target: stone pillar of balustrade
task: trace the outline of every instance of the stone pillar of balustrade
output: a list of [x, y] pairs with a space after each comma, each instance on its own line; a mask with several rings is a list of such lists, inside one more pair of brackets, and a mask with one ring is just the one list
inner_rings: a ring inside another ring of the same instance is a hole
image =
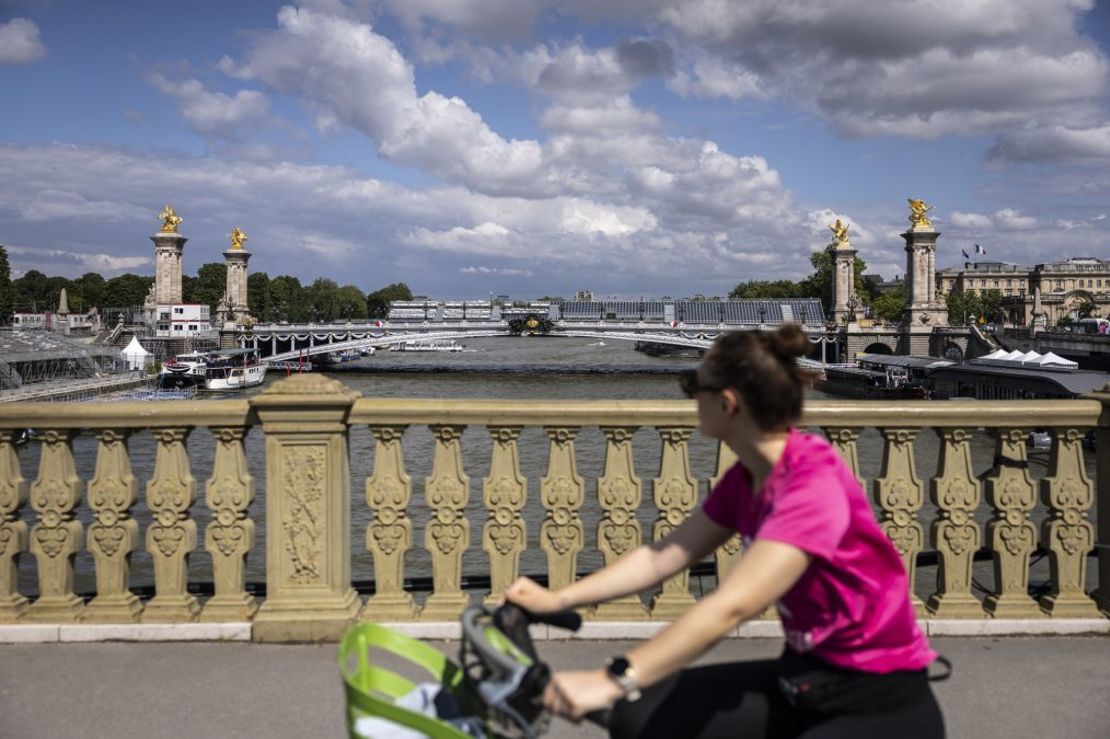
[[435, 439], [432, 475], [425, 480], [425, 497], [432, 516], [425, 529], [425, 546], [432, 556], [433, 590], [420, 612], [420, 618], [433, 621], [455, 621], [468, 603], [469, 597], [461, 588], [462, 556], [470, 544], [470, 527], [464, 511], [469, 498], [469, 478], [463, 470], [461, 454], [461, 437], [464, 427], [456, 425], [430, 425], [430, 429]]
[[1085, 396], [1102, 402], [1102, 410], [1095, 433], [1096, 481], [1095, 491], [1097, 516], [1096, 546], [1098, 568], [1098, 586], [1093, 595], [1099, 610], [1110, 618], [1110, 384], [1101, 391]]
[[913, 592], [915, 578], [917, 553], [924, 549], [924, 531], [917, 519], [917, 512], [922, 506], [924, 497], [923, 486], [916, 474], [913, 446], [918, 430], [909, 428], [881, 428], [884, 439], [884, 446], [881, 475], [874, 483], [874, 499], [880, 510], [880, 526], [900, 554], [907, 572], [910, 596], [919, 617], [925, 614], [924, 604]]
[[1095, 542], [1094, 526], [1086, 519], [1094, 499], [1094, 488], [1086, 473], [1082, 447], [1083, 430], [1076, 428], [1057, 428], [1052, 430], [1053, 436], [1048, 472], [1040, 481], [1041, 502], [1049, 508], [1049, 514], [1042, 524], [1041, 540], [1049, 552], [1052, 591], [1038, 601], [1042, 610], [1053, 617], [1074, 618], [1094, 617], [1099, 614], [1095, 602], [1084, 592], [1087, 557]]
[[[715, 568], [718, 585], [723, 582], [728, 572], [741, 555], [741, 540], [739, 534], [735, 534], [725, 544], [718, 548], [715, 554]], [[723, 442], [718, 442], [716, 474], [707, 481], [708, 493], [712, 491], [728, 471], [737, 461], [737, 455]]]
[[21, 511], [28, 498], [28, 484], [22, 474], [15, 442], [15, 432], [8, 430], [0, 430], [0, 623], [10, 623], [19, 619], [27, 608], [28, 600], [17, 591], [19, 556], [26, 550], [28, 539], [28, 529], [26, 523], [20, 520]]
[[491, 591], [486, 599], [486, 604], [496, 604], [502, 600], [504, 592], [518, 575], [520, 554], [526, 549], [527, 535], [522, 513], [527, 497], [527, 481], [520, 471], [517, 441], [521, 430], [520, 426], [489, 426], [489, 432], [493, 441], [490, 474], [483, 480], [483, 497], [489, 516], [483, 528], [483, 549], [488, 553], [490, 560]]
[[[598, 481], [598, 499], [603, 512], [597, 531], [598, 548], [602, 551], [606, 567], [641, 545], [642, 533], [637, 513], [642, 497], [642, 481], [635, 475], [632, 442], [635, 427], [604, 427], [600, 428], [606, 439], [606, 451], [603, 475]], [[592, 615], [609, 620], [645, 620], [649, 614], [638, 595], [632, 594], [598, 605]]]
[[417, 612], [412, 595], [404, 590], [404, 556], [412, 545], [412, 523], [407, 513], [412, 491], [411, 480], [405, 469], [401, 438], [407, 426], [370, 426], [370, 431], [375, 440], [374, 464], [372, 473], [366, 484], [366, 498], [372, 517], [368, 525], [365, 538], [367, 549], [372, 553], [375, 579], [375, 592], [368, 600], [359, 616], [360, 620], [379, 621], [411, 620]]
[[938, 553], [937, 591], [930, 595], [927, 602], [928, 611], [936, 618], [982, 618], [986, 616], [981, 603], [971, 593], [973, 559], [982, 539], [979, 526], [973, 518], [980, 501], [980, 483], [974, 476], [971, 454], [972, 429], [959, 428], [941, 428], [936, 430], [942, 444], [936, 478], [930, 481], [930, 499], [938, 508], [937, 518], [931, 525], [930, 534], [932, 542]]
[[197, 543], [197, 524], [189, 515], [196, 498], [196, 480], [191, 474], [186, 443], [192, 429], [187, 427], [155, 428], [152, 433], [157, 443], [154, 473], [146, 488], [146, 499], [152, 518], [146, 532], [146, 545], [154, 564], [155, 595], [147, 605], [142, 615], [143, 622], [169, 623], [195, 621], [200, 611], [199, 601], [187, 591], [188, 560]]
[[30, 533], [30, 550], [37, 560], [40, 595], [27, 609], [23, 620], [38, 622], [61, 623], [78, 621], [85, 610], [84, 601], [74, 593], [74, 560], [83, 543], [82, 523], [74, 520], [74, 511], [81, 497], [83, 484], [76, 472], [72, 444], [76, 432], [69, 429], [48, 429], [42, 435], [39, 474], [30, 487], [30, 504], [39, 516]]
[[278, 381], [250, 401], [262, 424], [266, 442], [267, 596], [254, 618], [253, 640], [266, 642], [337, 640], [359, 612], [360, 602], [351, 584], [350, 557], [350, 483], [347, 418], [358, 393], [318, 373], [303, 373]]
[[555, 591], [575, 582], [577, 557], [584, 545], [584, 526], [578, 514], [584, 500], [585, 482], [576, 469], [574, 440], [579, 430], [575, 427], [544, 427], [550, 442], [547, 473], [540, 481], [540, 497], [546, 513], [540, 532], [540, 547], [547, 553], [549, 587]]
[[97, 593], [86, 609], [85, 620], [101, 623], [128, 623], [138, 621], [143, 609], [138, 597], [130, 591], [130, 562], [132, 553], [140, 540], [138, 522], [131, 517], [131, 509], [137, 498], [138, 484], [132, 472], [127, 442], [131, 431], [126, 429], [102, 429], [97, 431], [98, 449], [95, 474], [88, 484], [88, 502], [95, 519], [88, 529], [88, 547], [94, 557], [96, 573]]
[[201, 621], [214, 622], [242, 621], [251, 619], [259, 604], [245, 589], [246, 558], [254, 542], [255, 523], [246, 516], [255, 494], [253, 477], [249, 473], [243, 441], [247, 432], [247, 427], [213, 427], [216, 447], [211, 477], [206, 481], [205, 492], [206, 502], [213, 515], [205, 533], [205, 548], [211, 555], [213, 567], [214, 595], [205, 604], [201, 616]]
[[[688, 441], [694, 429], [688, 428], [658, 428], [661, 442], [660, 472], [653, 482], [653, 497], [659, 515], [653, 526], [653, 539], [657, 541], [665, 537], [686, 519], [696, 506], [698, 499], [698, 485], [690, 469]], [[651, 612], [654, 618], [674, 619], [695, 603], [689, 589], [689, 570], [683, 570], [680, 574], [665, 581], [653, 602]]]
[[986, 536], [992, 551], [995, 588], [984, 601], [985, 610], [996, 618], [1033, 618], [1045, 616], [1028, 593], [1030, 558], [1037, 545], [1037, 532], [1029, 516], [1037, 501], [1037, 487], [1029, 472], [1026, 445], [1031, 428], [1020, 428], [1001, 428], [996, 430], [995, 464], [983, 477], [985, 497], [993, 509]]

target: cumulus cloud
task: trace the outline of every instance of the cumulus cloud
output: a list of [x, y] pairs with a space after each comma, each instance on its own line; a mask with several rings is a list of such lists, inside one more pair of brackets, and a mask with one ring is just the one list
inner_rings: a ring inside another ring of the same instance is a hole
[[39, 28], [34, 22], [24, 18], [15, 18], [5, 23], [0, 23], [0, 65], [27, 64], [46, 55], [46, 47], [41, 43]]
[[240, 90], [233, 96], [208, 90], [197, 78], [173, 82], [160, 73], [156, 72], [150, 75], [151, 82], [160, 91], [178, 101], [182, 114], [190, 126], [200, 134], [231, 138], [236, 138], [241, 130], [254, 128], [267, 122], [269, 103], [263, 94], [254, 90]]
[[78, 252], [59, 249], [44, 249], [9, 245], [4, 248], [20, 262], [26, 265], [21, 272], [36, 268], [44, 271], [48, 274], [58, 274], [58, 267], [72, 266], [80, 273], [88, 272], [107, 273], [121, 272], [154, 264], [150, 256], [119, 256], [106, 253], [98, 253]]
[[951, 224], [958, 228], [981, 231], [989, 229], [1006, 230], [1028, 230], [1038, 227], [1038, 222], [1035, 217], [1027, 216], [1012, 208], [1005, 208], [996, 211], [992, 214], [986, 214], [954, 211], [951, 216]]
[[1007, 160], [1021, 162], [1109, 160], [1110, 156], [1110, 124], [1086, 128], [1072, 128], [1065, 126], [1054, 126], [1033, 130], [1024, 130], [1004, 134], [989, 152], [989, 158], [994, 161]]

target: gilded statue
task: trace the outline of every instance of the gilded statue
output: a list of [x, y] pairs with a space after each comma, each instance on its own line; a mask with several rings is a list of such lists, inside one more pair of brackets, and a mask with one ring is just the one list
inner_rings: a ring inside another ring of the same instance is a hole
[[176, 214], [172, 205], [167, 204], [158, 216], [163, 221], [161, 231], [171, 233], [176, 233], [179, 224], [184, 220]]
[[849, 232], [850, 224], [844, 223], [838, 218], [834, 224], [829, 225], [829, 228], [832, 232], [834, 236], [834, 244], [849, 244]]
[[922, 199], [907, 198], [911, 211], [909, 219], [912, 228], [920, 227], [927, 228], [933, 227], [927, 216], [927, 211], [935, 209], [929, 205]]
[[236, 249], [243, 249], [245, 244], [248, 239], [247, 235], [236, 226], [230, 234], [231, 240], [231, 248]]

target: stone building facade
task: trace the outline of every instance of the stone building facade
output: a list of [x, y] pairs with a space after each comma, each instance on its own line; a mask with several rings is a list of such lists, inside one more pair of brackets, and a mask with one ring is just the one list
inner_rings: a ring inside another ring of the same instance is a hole
[[1030, 326], [1040, 315], [1042, 325], [1055, 326], [1065, 317], [1075, 318], [1089, 304], [1092, 315], [1103, 317], [1110, 315], [1110, 260], [1090, 257], [1075, 257], [1058, 261], [1026, 266], [997, 262], [965, 262], [963, 266], [943, 269], [937, 272], [937, 284], [941, 295], [945, 296], [954, 291], [981, 294], [988, 290], [998, 290], [1004, 298], [1009, 321]]

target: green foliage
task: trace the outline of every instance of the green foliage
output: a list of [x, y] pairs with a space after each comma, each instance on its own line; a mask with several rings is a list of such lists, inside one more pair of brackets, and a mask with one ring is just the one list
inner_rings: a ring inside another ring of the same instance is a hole
[[104, 285], [103, 301], [105, 308], [125, 308], [142, 306], [153, 282], [153, 277], [143, 276], [126, 273], [110, 279]]
[[191, 285], [191, 294], [185, 294], [185, 283], [183, 279], [183, 294], [184, 302], [192, 304], [207, 304], [214, 315], [217, 307], [226, 292], [227, 268], [225, 263], [207, 263], [199, 267], [195, 281]]
[[343, 317], [339, 309], [338, 294], [339, 287], [336, 281], [321, 277], [314, 280], [307, 290], [307, 297], [310, 319], [317, 322], [330, 322]]
[[952, 291], [945, 297], [948, 314], [948, 321], [951, 326], [963, 326], [975, 322], [980, 314], [981, 304], [977, 294], [973, 292]]
[[383, 319], [387, 317], [390, 301], [413, 301], [413, 295], [406, 283], [400, 282], [389, 285], [366, 296], [368, 318], [374, 319]]
[[[834, 277], [834, 259], [830, 249], [812, 253], [810, 259], [814, 272], [799, 283], [799, 297], [819, 298], [827, 315], [832, 310], [832, 296]], [[862, 275], [867, 267], [865, 261], [856, 256], [853, 266], [855, 292], [865, 304], [871, 296], [869, 284], [863, 280]]]
[[346, 285], [339, 288], [337, 293], [338, 317], [354, 320], [364, 320], [367, 316], [367, 299], [361, 289], [354, 285]]
[[904, 289], [899, 288], [880, 294], [872, 299], [870, 304], [873, 317], [887, 322], [896, 322], [900, 320], [906, 303], [906, 295]]
[[290, 276], [279, 276], [270, 281], [270, 294], [274, 318], [279, 321], [283, 320], [293, 323], [307, 322], [308, 318], [307, 302], [305, 292], [298, 278]]
[[0, 324], [6, 324], [10, 323], [14, 309], [15, 298], [14, 291], [10, 275], [10, 266], [6, 250], [3, 246], [0, 246]]
[[800, 289], [798, 283], [783, 279], [774, 281], [759, 281], [753, 280], [737, 284], [728, 295], [729, 300], [792, 298], [800, 297]]
[[49, 302], [49, 289], [47, 276], [38, 270], [30, 270], [21, 277], [13, 281], [14, 297], [14, 306], [16, 311], [31, 312], [45, 312], [51, 309]]
[[100, 274], [93, 272], [88, 272], [72, 282], [72, 287], [69, 291], [71, 302], [75, 295], [83, 306], [82, 310], [86, 311], [94, 307], [104, 309], [104, 297], [106, 286], [106, 281]]
[[273, 302], [270, 287], [270, 280], [267, 273], [263, 272], [249, 273], [247, 280], [248, 298], [248, 308], [253, 316], [258, 321], [268, 323], [281, 320], [274, 315]]

